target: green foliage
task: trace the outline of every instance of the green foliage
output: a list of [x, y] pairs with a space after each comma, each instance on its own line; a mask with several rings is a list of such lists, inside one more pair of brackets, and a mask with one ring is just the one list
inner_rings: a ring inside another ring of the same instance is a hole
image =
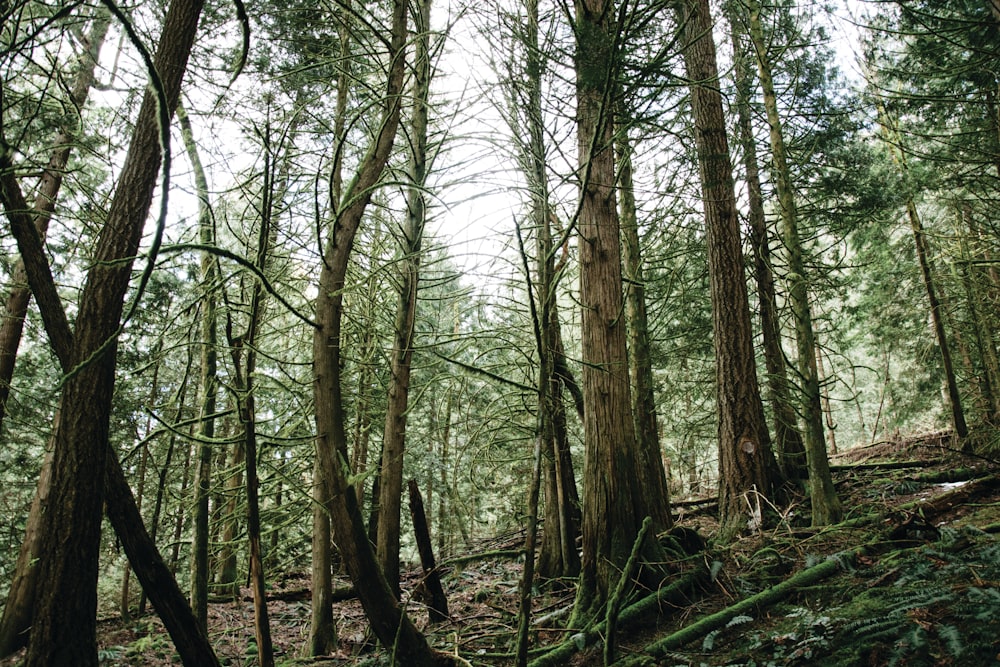
[[996, 658], [1000, 633], [1000, 595], [990, 583], [1000, 577], [1000, 541], [973, 528], [957, 529], [944, 528], [939, 543], [899, 553], [897, 558], [886, 559], [870, 576], [898, 576], [892, 585], [869, 588], [858, 593], [851, 603], [827, 612], [833, 617], [856, 618], [840, 625], [836, 639], [842, 649], [836, 653], [844, 660], [854, 659], [892, 665], [939, 664], [938, 660], [949, 659], [958, 664], [983, 664]]

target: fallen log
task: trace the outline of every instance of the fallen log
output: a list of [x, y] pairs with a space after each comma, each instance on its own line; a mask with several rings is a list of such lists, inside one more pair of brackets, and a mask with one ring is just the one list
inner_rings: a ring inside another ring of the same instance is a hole
[[640, 654], [629, 657], [614, 663], [616, 667], [640, 667], [650, 664], [651, 659], [658, 658], [727, 625], [734, 618], [783, 599], [798, 589], [812, 585], [832, 575], [841, 569], [845, 561], [852, 561], [867, 550], [861, 549], [836, 555], [817, 565], [807, 569], [776, 585], [720, 611], [705, 617], [694, 623], [645, 647]]
[[931, 461], [911, 460], [913, 461], [896, 461], [861, 463], [830, 465], [830, 472], [842, 472], [872, 470], [893, 470], [911, 468], [927, 467], [937, 462]]
[[[661, 606], [678, 606], [687, 602], [697, 587], [707, 578], [707, 574], [703, 568], [683, 575], [669, 586], [662, 588], [627, 607], [618, 614], [617, 628], [627, 627], [641, 619], [657, 618], [661, 613]], [[605, 634], [606, 622], [602, 621], [573, 634], [562, 643], [528, 663], [528, 667], [560, 667], [567, 664], [569, 659], [576, 653], [597, 643]]]

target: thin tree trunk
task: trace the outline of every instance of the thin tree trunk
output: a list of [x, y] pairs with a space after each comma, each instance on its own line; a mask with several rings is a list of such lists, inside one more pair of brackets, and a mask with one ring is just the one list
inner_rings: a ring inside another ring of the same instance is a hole
[[437, 568], [433, 551], [429, 525], [425, 511], [423, 501], [416, 480], [410, 479], [408, 483], [409, 505], [423, 575], [422, 584], [427, 596], [428, 615], [430, 624], [446, 621], [449, 617], [448, 602], [440, 578], [440, 573]]
[[[580, 563], [576, 548], [576, 538], [579, 533], [579, 513], [569, 500], [577, 500], [574, 474], [569, 456], [565, 408], [562, 401], [563, 381], [557, 373], [556, 364], [562, 348], [557, 301], [558, 271], [556, 266], [549, 195], [544, 122], [542, 107], [542, 77], [544, 61], [540, 48], [538, 5], [535, 0], [526, 0], [523, 32], [524, 76], [513, 75], [506, 84], [510, 90], [510, 113], [527, 128], [528, 138], [517, 143], [521, 165], [530, 189], [530, 216], [535, 235], [535, 272], [537, 277], [531, 297], [535, 306], [539, 363], [538, 388], [538, 436], [541, 440], [545, 483], [545, 517], [537, 568], [540, 578], [574, 577], [579, 571]], [[531, 281], [525, 256], [525, 271]]]
[[415, 327], [423, 233], [426, 219], [425, 185], [428, 168], [428, 104], [431, 75], [430, 30], [431, 0], [417, 0], [415, 4], [415, 46], [413, 96], [414, 104], [409, 135], [411, 149], [406, 224], [403, 230], [400, 287], [394, 330], [387, 408], [383, 438], [379, 498], [379, 515], [376, 544], [378, 557], [388, 581], [396, 596], [400, 598], [399, 579], [400, 522], [404, 455]]
[[[136, 505], [141, 515], [148, 464], [150, 457], [148, 443], [144, 441], [141, 446], [140, 460], [137, 485]], [[130, 579], [131, 569], [127, 564], [124, 568], [120, 597], [120, 614], [123, 621], [127, 623], [131, 620], [130, 607]], [[152, 374], [150, 394], [148, 400], [149, 405], [155, 405], [155, 398], [159, 383], [159, 374], [161, 362], [162, 338], [157, 341], [152, 356], [157, 360]], [[151, 413], [146, 419], [145, 430], [147, 434], [151, 431], [152, 421]]]
[[538, 509], [539, 502], [543, 439], [540, 433], [535, 439], [531, 477], [529, 483], [529, 489], [526, 512], [526, 533], [524, 551], [524, 562], [519, 589], [518, 621], [515, 660], [516, 667], [524, 667], [527, 663], [533, 594], [536, 553]]
[[[969, 434], [952, 360], [949, 342], [946, 332], [942, 308], [934, 281], [930, 249], [912, 193], [907, 193], [906, 204], [906, 211], [913, 235], [923, 282], [928, 298], [934, 333], [940, 351], [952, 416], [953, 427], [957, 436], [962, 440]], [[900, 139], [894, 119], [890, 118], [880, 98], [876, 97], [876, 102], [879, 120], [884, 140], [889, 147], [904, 177], [908, 178], [909, 170], [904, 151], [894, 148], [901, 145]]]
[[[201, 408], [199, 426], [197, 430], [197, 451], [194, 488], [194, 529], [191, 551], [191, 604], [203, 628], [207, 630], [207, 616], [209, 577], [209, 500], [211, 485], [213, 448], [211, 444], [216, 432], [215, 416], [217, 409], [218, 372], [217, 307], [215, 292], [219, 278], [217, 261], [209, 251], [202, 251], [200, 263], [200, 279], [202, 292], [200, 329], [201, 335], [201, 371], [200, 390]], [[178, 117], [187, 154], [193, 168], [196, 189], [199, 199], [199, 241], [206, 249], [215, 245], [214, 217], [210, 207], [208, 183], [193, 137], [190, 121], [183, 106], [178, 106]]]
[[383, 645], [392, 648], [398, 664], [416, 667], [434, 666], [451, 660], [435, 653], [399, 604], [378, 563], [367, 535], [350, 474], [341, 381], [340, 352], [344, 285], [350, 254], [361, 220], [390, 155], [398, 126], [405, 71], [405, 45], [407, 34], [407, 3], [402, 0], [393, 3], [392, 27], [388, 57], [389, 72], [384, 100], [386, 107], [375, 137], [343, 199], [345, 204], [339, 208], [324, 253], [319, 279], [316, 306], [317, 326], [314, 331], [314, 390], [317, 431], [316, 447], [320, 474], [317, 484], [322, 487], [321, 498], [330, 499], [324, 508], [328, 511], [340, 551], [373, 631]]
[[754, 360], [752, 333], [733, 177], [719, 82], [715, 45], [712, 36], [712, 21], [708, 0], [681, 0], [678, 10], [678, 20], [684, 27], [684, 61], [688, 79], [691, 83], [691, 101], [705, 217], [716, 368], [719, 450], [720, 531], [724, 536], [731, 535], [744, 526], [744, 495], [755, 491], [772, 499], [781, 482], [765, 421]]
[[808, 281], [799, 234], [797, 210], [771, 72], [771, 64], [768, 57], [760, 20], [760, 6], [757, 0], [747, 0], [750, 35], [754, 45], [768, 123], [773, 166], [780, 209], [780, 231], [788, 262], [789, 301], [795, 323], [798, 373], [801, 386], [805, 425], [804, 440], [809, 478], [813, 525], [820, 526], [840, 521], [842, 510], [830, 473], [824, 433], [819, 380], [815, 353], [816, 347], [808, 289]]
[[[166, 482], [175, 450], [177, 437], [172, 429], [168, 438], [167, 449], [158, 476], [157, 489], [152, 516], [150, 523], [150, 538], [155, 545], [159, 530], [164, 498], [166, 494]], [[191, 368], [193, 363], [193, 346], [187, 345], [187, 360], [184, 373], [180, 385], [175, 394], [171, 398], [171, 403], [175, 406], [174, 421], [178, 421], [182, 416], [188, 388]], [[138, 613], [141, 617], [144, 613], [147, 596], [143, 589], [138, 604]], [[182, 481], [179, 496], [183, 499], [186, 488], [187, 472], [186, 467], [182, 475]], [[171, 562], [169, 569], [173, 575], [174, 569]]]
[[[247, 528], [250, 562], [250, 583], [253, 596], [258, 660], [261, 667], [274, 667], [274, 654], [269, 625], [264, 572], [261, 548], [261, 533], [258, 492], [256, 418], [254, 390], [258, 334], [265, 307], [263, 287], [259, 280], [254, 280], [247, 329], [239, 341], [230, 341], [236, 378], [235, 398], [242, 429], [242, 447], [246, 472], [247, 510]], [[260, 272], [264, 271], [271, 246], [273, 193], [270, 165], [270, 129], [265, 130], [264, 194], [263, 212], [259, 233], [258, 249], [255, 265]], [[240, 357], [246, 349], [245, 368]]]
[[[338, 637], [333, 615], [332, 600], [333, 535], [329, 507], [334, 501], [332, 487], [327, 479], [321, 455], [318, 448], [313, 468], [312, 493], [311, 586], [312, 590], [308, 654], [315, 657], [329, 654], [337, 651]], [[352, 2], [348, 0], [342, 3], [339, 14], [340, 32], [340, 54], [342, 65], [338, 73], [336, 107], [334, 122], [334, 139], [336, 143], [331, 179], [333, 206], [338, 206], [343, 199], [343, 174], [342, 155], [346, 140], [346, 121], [350, 76], [348, 68], [351, 38], [350, 28]], [[363, 481], [354, 492], [359, 508], [364, 494]], [[367, 456], [366, 446], [360, 455]]]
[[821, 349], [817, 346], [816, 354], [818, 377], [820, 384], [822, 410], [826, 421], [826, 429], [827, 445], [828, 449], [831, 454], [837, 454], [837, 447], [835, 433], [835, 425], [830, 398], [826, 372], [824, 365], [823, 354]]
[[[642, 462], [638, 472], [646, 478], [643, 483], [656, 496], [670, 501], [659, 438], [648, 319], [646, 305], [645, 286], [633, 179], [632, 148], [626, 126], [619, 129], [616, 139], [619, 165], [619, 190], [621, 194], [621, 223], [624, 251], [624, 269], [626, 276], [626, 318], [628, 322], [630, 373], [634, 393], [632, 411]], [[662, 528], [672, 526], [672, 519], [668, 503], [651, 505], [648, 509], [654, 524]]]

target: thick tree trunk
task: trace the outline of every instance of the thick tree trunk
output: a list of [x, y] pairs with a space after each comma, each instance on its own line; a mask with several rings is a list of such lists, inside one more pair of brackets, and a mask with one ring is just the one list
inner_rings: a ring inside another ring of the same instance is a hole
[[168, 10], [156, 59], [166, 105], [162, 110], [151, 92], [145, 97], [106, 222], [101, 231], [80, 300], [75, 329], [71, 334], [36, 232], [24, 211], [28, 210], [13, 175], [7, 154], [2, 157], [3, 199], [29, 273], [29, 282], [38, 301], [52, 344], [64, 368], [71, 368], [63, 382], [62, 405], [54, 445], [50, 500], [42, 519], [42, 545], [38, 565], [40, 582], [26, 665], [97, 665], [96, 638], [96, 584], [105, 470], [108, 463], [108, 432], [115, 373], [116, 344], [127, 289], [160, 166], [160, 123], [173, 113], [202, 7], [200, 0], [175, 0]]
[[755, 491], [769, 498], [773, 497], [780, 481], [765, 421], [754, 360], [752, 333], [733, 177], [717, 68], [716, 51], [712, 36], [712, 22], [708, 0], [681, 0], [677, 19], [684, 28], [684, 62], [691, 89], [691, 102], [706, 224], [706, 237], [712, 307], [718, 407], [720, 524], [723, 535], [730, 535], [744, 526], [745, 495]]
[[[581, 181], [581, 198], [578, 218], [581, 303], [585, 447], [583, 517], [583, 553], [573, 623], [579, 623], [596, 613], [604, 604], [612, 586], [629, 555], [643, 517], [649, 515], [652, 507], [669, 505], [666, 497], [655, 496], [656, 489], [644, 487], [640, 467], [647, 464], [638, 448], [632, 418], [622, 287], [620, 231], [615, 189], [616, 184], [613, 133], [612, 83], [618, 71], [613, 23], [614, 4], [605, 0], [576, 0], [576, 87], [579, 169]], [[660, 557], [655, 540], [649, 540], [644, 554], [650, 562]], [[667, 526], [654, 525], [654, 533]]]
[[808, 281], [799, 234], [797, 210], [771, 71], [771, 66], [760, 21], [760, 6], [757, 0], [748, 0], [749, 32], [754, 45], [768, 123], [773, 166], [780, 211], [780, 232], [787, 257], [789, 292], [788, 298], [794, 319], [797, 345], [797, 363], [802, 395], [802, 410], [805, 423], [804, 440], [809, 478], [813, 525], [819, 526], [837, 522], [842, 517], [842, 510], [830, 476], [824, 431], [819, 378], [815, 353], [816, 347], [808, 289]]

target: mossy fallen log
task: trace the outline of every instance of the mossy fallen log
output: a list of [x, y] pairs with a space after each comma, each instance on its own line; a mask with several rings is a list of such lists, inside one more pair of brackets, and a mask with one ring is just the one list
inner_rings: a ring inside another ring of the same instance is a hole
[[894, 470], [912, 468], [928, 467], [934, 463], [930, 461], [916, 460], [910, 461], [899, 461], [858, 463], [830, 465], [830, 472], [842, 472], [872, 470]]
[[784, 599], [794, 592], [804, 587], [810, 586], [838, 572], [847, 561], [852, 561], [866, 550], [859, 550], [838, 554], [817, 565], [802, 571], [786, 580], [753, 596], [744, 599], [729, 607], [701, 619], [692, 624], [645, 647], [641, 653], [614, 663], [616, 667], [642, 667], [652, 663], [653, 659], [665, 656], [669, 652], [676, 650], [716, 630], [723, 628], [734, 618]]
[[[617, 623], [618, 628], [626, 627], [644, 618], [654, 618], [660, 615], [662, 606], [678, 606], [687, 602], [694, 591], [707, 577], [707, 572], [703, 569], [681, 575], [675, 582], [643, 598], [619, 612]], [[528, 667], [559, 667], [566, 665], [571, 656], [589, 646], [595, 645], [606, 632], [604, 621], [575, 633], [559, 645], [528, 663]]]
[[965, 467], [966, 468], [949, 469], [933, 472], [928, 472], [910, 477], [913, 481], [932, 484], [961, 482], [988, 476], [990, 472], [980, 469]]

